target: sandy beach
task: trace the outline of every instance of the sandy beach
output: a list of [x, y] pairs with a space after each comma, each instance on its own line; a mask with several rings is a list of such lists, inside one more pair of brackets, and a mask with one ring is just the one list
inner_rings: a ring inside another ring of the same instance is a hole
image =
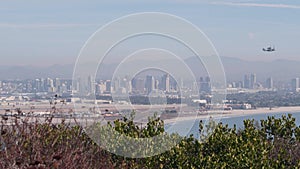
[[240, 110], [218, 111], [209, 111], [201, 113], [195, 114], [197, 113], [183, 113], [179, 115], [180, 116], [176, 118], [166, 119], [164, 121], [166, 124], [171, 123], [182, 121], [200, 119], [207, 119], [211, 117], [216, 118], [226, 118], [244, 116], [255, 115], [260, 114], [264, 114], [283, 113], [292, 113], [299, 112], [300, 114], [300, 106], [296, 106], [294, 107], [275, 107], [270, 110], [269, 108], [261, 108], [245, 110]]
[[[300, 106], [292, 107], [274, 107], [270, 110], [269, 108], [261, 108], [245, 110], [241, 109], [237, 110], [224, 110], [197, 112], [197, 109], [184, 105], [156, 105], [112, 105], [108, 105], [99, 105], [99, 109], [101, 112], [107, 109], [110, 111], [115, 111], [116, 107], [127, 110], [125, 109], [131, 110], [133, 107], [137, 112], [135, 116], [137, 120], [143, 123], [147, 123], [149, 117], [153, 116], [154, 112], [159, 112], [163, 109], [178, 110], [178, 114], [174, 114], [170, 113], [161, 118], [166, 124], [171, 123], [183, 121], [193, 120], [200, 119], [207, 119], [211, 117], [220, 119], [221, 118], [226, 118], [244, 116], [248, 116], [260, 114], [286, 113], [290, 113], [299, 112], [300, 114]], [[20, 105], [18, 106], [24, 113], [31, 111], [35, 112], [38, 114], [42, 114], [49, 111], [49, 104], [45, 103], [43, 104], [34, 104], [35, 108], [33, 109], [28, 105]], [[84, 112], [96, 105], [93, 104], [79, 104], [78, 109], [75, 111], [80, 111]], [[0, 110], [0, 115], [6, 114], [6, 109], [8, 109], [16, 114], [16, 107], [9, 105], [11, 106], [3, 106]], [[69, 105], [59, 106], [59, 110], [66, 113], [71, 109], [75, 110], [72, 104], [67, 104]], [[42, 117], [36, 116], [31, 116], [34, 118], [40, 118]], [[181, 106], [183, 106], [182, 112], [179, 110]], [[115, 118], [105, 117], [111, 120]], [[115, 117], [119, 119], [119, 116]]]

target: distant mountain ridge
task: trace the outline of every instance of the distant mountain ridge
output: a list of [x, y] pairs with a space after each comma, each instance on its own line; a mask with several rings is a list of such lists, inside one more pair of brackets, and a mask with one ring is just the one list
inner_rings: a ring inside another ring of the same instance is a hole
[[[300, 77], [300, 61], [288, 60], [283, 59], [270, 61], [248, 61], [237, 58], [227, 57], [221, 57], [227, 79], [229, 81], [242, 81], [245, 74], [256, 73], [258, 81], [263, 81], [270, 77], [277, 81], [289, 81], [293, 78]], [[0, 66], [0, 80], [17, 79], [31, 79], [43, 77], [46, 78], [46, 77], [55, 78], [55, 77], [62, 78], [71, 79], [72, 77], [74, 66], [73, 64], [62, 65], [54, 65], [46, 67], [24, 66]], [[111, 64], [109, 65], [105, 65], [100, 70], [100, 74], [102, 78], [106, 78], [110, 77], [113, 71], [118, 64]], [[188, 66], [195, 70], [199, 69], [198, 68], [200, 63], [194, 56], [185, 60]]]
[[44, 77], [44, 78], [48, 77], [53, 78], [57, 77], [60, 78], [64, 78], [71, 79], [72, 77], [73, 69], [73, 65], [69, 64], [67, 65], [54, 65], [46, 67], [26, 66], [0, 66], [0, 80], [18, 79], [22, 80], [27, 79], [32, 79]]
[[300, 77], [300, 61], [288, 60], [281, 59], [270, 61], [248, 61], [234, 58], [226, 57], [221, 57], [222, 60], [226, 74], [228, 80], [235, 81], [239, 80], [238, 79], [242, 80], [242, 79], [245, 74], [254, 73], [257, 75], [257, 81], [261, 81], [265, 80], [270, 77], [277, 81], [289, 81], [293, 78], [298, 77]]

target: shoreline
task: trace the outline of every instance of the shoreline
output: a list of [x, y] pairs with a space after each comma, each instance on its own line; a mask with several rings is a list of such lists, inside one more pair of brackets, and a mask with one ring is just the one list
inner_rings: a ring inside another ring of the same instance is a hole
[[211, 117], [214, 118], [218, 118], [222, 119], [222, 117], [230, 118], [234, 117], [247, 116], [251, 115], [264, 114], [266, 115], [276, 113], [295, 113], [299, 112], [300, 114], [300, 106], [294, 106], [290, 107], [275, 107], [270, 110], [269, 108], [261, 108], [245, 110], [236, 110], [210, 111], [205, 112], [205, 114], [199, 114], [201, 113], [196, 114], [188, 113], [184, 113], [179, 117], [174, 118], [164, 119], [165, 124], [168, 124], [177, 122], [181, 122], [185, 121], [203, 119], [201, 120], [207, 119]]
[[[150, 115], [149, 112], [139, 114], [139, 111], [148, 111], [153, 108], [153, 112], [158, 111], [162, 109], [177, 109], [181, 106], [183, 106], [183, 113], [171, 113], [161, 118], [164, 122], [166, 124], [178, 122], [188, 121], [201, 119], [204, 120], [210, 118], [210, 117], [222, 119], [223, 118], [231, 118], [235, 117], [255, 115], [260, 114], [264, 114], [266, 115], [276, 113], [295, 113], [300, 112], [300, 106], [278, 107], [274, 107], [270, 110], [268, 107], [253, 109], [246, 110], [242, 109], [228, 110], [212, 110], [200, 112], [195, 109], [191, 109], [186, 105], [169, 105], [165, 107], [161, 105], [131, 105], [133, 106], [127, 105], [118, 105], [124, 109], [130, 109], [133, 107], [137, 112], [136, 116], [140, 115], [141, 123], [147, 123], [148, 119]], [[20, 108], [24, 112], [50, 112], [51, 110], [48, 104], [43, 104], [39, 105], [35, 105], [35, 108], [28, 107], [28, 105], [20, 105], [15, 107], [13, 106], [3, 106], [0, 110], [0, 115], [7, 114], [6, 109], [10, 110], [8, 113], [16, 114], [16, 108]], [[58, 107], [58, 110], [62, 111], [67, 115], [71, 109], [76, 110], [85, 111], [95, 105], [83, 104], [79, 104], [79, 109], [75, 109], [71, 103], [62, 107]], [[103, 111], [107, 109], [111, 111], [114, 109], [116, 105], [99, 105], [99, 110]], [[104, 119], [113, 121], [114, 117], [103, 117]], [[36, 116], [31, 117], [40, 118], [42, 117]]]

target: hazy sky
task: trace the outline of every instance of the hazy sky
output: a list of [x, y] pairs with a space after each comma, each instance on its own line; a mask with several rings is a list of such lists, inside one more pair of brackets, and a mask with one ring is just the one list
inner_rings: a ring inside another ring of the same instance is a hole
[[[10, 0], [8, 1], [1, 1], [0, 10], [0, 53], [1, 61], [0, 65], [40, 65], [63, 64], [74, 63], [81, 48], [89, 37], [98, 29], [105, 24], [113, 20], [126, 15], [139, 12], [166, 12], [186, 19], [196, 25], [208, 36], [215, 46], [221, 56], [235, 57], [250, 60], [264, 60], [285, 59], [300, 60], [300, 0], [212, 0], [208, 1], [194, 0], [122, 0], [123, 1], [109, 0], [105, 1], [95, 0], [82, 1], [76, 0], [50, 0], [52, 1], [28, 0], [24, 1], [18, 0]], [[261, 49], [271, 44], [276, 46], [277, 51], [273, 53], [264, 53]]]

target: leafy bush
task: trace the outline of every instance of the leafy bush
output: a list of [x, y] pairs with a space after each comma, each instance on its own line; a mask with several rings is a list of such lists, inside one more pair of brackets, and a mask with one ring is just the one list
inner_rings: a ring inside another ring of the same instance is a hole
[[[209, 124], [218, 126], [206, 139], [198, 140], [192, 136], [186, 137], [181, 137], [177, 134], [167, 135], [171, 138], [178, 139], [182, 140], [169, 151], [163, 153], [155, 156], [144, 158], [127, 158], [113, 154], [101, 148], [87, 135], [82, 127], [67, 123], [63, 120], [58, 124], [52, 123], [52, 119], [48, 119], [44, 122], [31, 122], [27, 119], [18, 119], [18, 117], [3, 118], [1, 123], [0, 152], [0, 168], [294, 168], [299, 167], [300, 161], [300, 128], [296, 126], [294, 118], [290, 115], [277, 119], [273, 117], [269, 117], [265, 120], [261, 120], [260, 125], [257, 125], [254, 120], [244, 120], [244, 129], [238, 131], [236, 127], [230, 128], [226, 125], [221, 124]], [[148, 125], [140, 127], [134, 123], [132, 119], [123, 118], [115, 121], [108, 125], [118, 132], [134, 138], [145, 138], [150, 137], [164, 133], [164, 122], [158, 118], [154, 117], [149, 119]], [[129, 144], [123, 151], [134, 149], [144, 149], [147, 147], [133, 147]], [[203, 123], [199, 123], [199, 129], [202, 134]], [[118, 143], [113, 144], [115, 149], [119, 149]], [[7, 125], [9, 120], [14, 123]]]

